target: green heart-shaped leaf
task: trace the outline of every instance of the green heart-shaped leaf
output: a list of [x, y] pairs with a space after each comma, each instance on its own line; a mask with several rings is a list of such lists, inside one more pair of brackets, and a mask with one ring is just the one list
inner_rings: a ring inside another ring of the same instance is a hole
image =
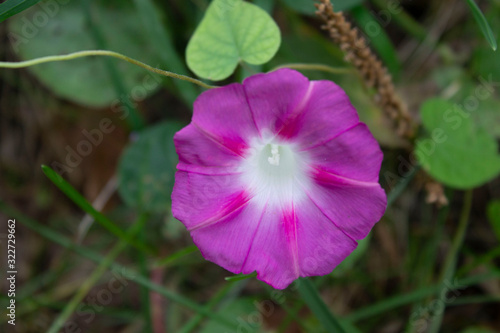
[[417, 141], [416, 152], [417, 158], [426, 170], [434, 177], [448, 186], [460, 189], [474, 188], [489, 181], [500, 173], [500, 157], [495, 139], [483, 129], [477, 127], [471, 117], [472, 109], [470, 112], [448, 101], [436, 98], [426, 101], [421, 109], [421, 117], [424, 125], [430, 135]]
[[239, 0], [214, 0], [208, 8], [203, 19], [196, 30], [187, 47], [186, 55], [189, 68], [200, 77], [216, 81], [225, 79], [232, 74], [240, 61], [244, 61], [250, 64], [257, 65], [265, 63], [273, 57], [280, 46], [281, 38], [279, 29], [271, 17], [262, 9], [250, 3]]

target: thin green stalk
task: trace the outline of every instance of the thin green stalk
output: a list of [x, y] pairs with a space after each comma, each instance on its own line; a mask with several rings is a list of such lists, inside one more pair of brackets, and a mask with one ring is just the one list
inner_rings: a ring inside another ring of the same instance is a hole
[[280, 69], [285, 68], [300, 70], [311, 70], [327, 72], [333, 74], [354, 74], [358, 72], [351, 68], [341, 67], [334, 67], [322, 64], [316, 64], [294, 63], [289, 63], [291, 64], [286, 64], [273, 68], [270, 72]]
[[[442, 290], [442, 284], [437, 284], [430, 286], [407, 293], [397, 295], [386, 299], [377, 303], [358, 310], [346, 316], [345, 319], [351, 322], [355, 322], [358, 321], [379, 315], [423, 299], [429, 296], [439, 294]], [[480, 274], [454, 281], [453, 286], [463, 288], [474, 285], [489, 280], [500, 279], [500, 272], [488, 272], [490, 273]]]
[[484, 264], [488, 263], [498, 257], [500, 257], [500, 246], [497, 246], [497, 247], [483, 255], [480, 256], [474, 260], [474, 261], [458, 270], [456, 275], [460, 277], [464, 275], [472, 270], [477, 267]]
[[298, 291], [304, 301], [316, 317], [327, 331], [328, 332], [342, 333], [346, 333], [343, 327], [340, 323], [332, 313], [322, 299], [316, 287], [309, 279], [305, 278], [300, 278], [297, 282]]
[[[464, 240], [468, 224], [472, 203], [473, 193], [472, 189], [465, 192], [464, 201], [458, 225], [456, 233], [453, 240], [452, 245], [448, 253], [442, 270], [440, 275], [441, 287], [442, 292], [448, 287], [444, 285], [446, 282], [451, 280], [455, 274], [457, 259]], [[445, 309], [436, 313], [431, 322], [429, 333], [438, 333], [440, 329]]]
[[[171, 291], [162, 286], [152, 282], [148, 279], [144, 277], [134, 270], [113, 262], [109, 265], [111, 270], [117, 274], [119, 274], [125, 278], [160, 294], [174, 302], [176, 302], [194, 311], [214, 320], [231, 329], [237, 329], [237, 325], [233, 322], [222, 316], [216, 313], [209, 311], [197, 303], [181, 295]], [[101, 264], [104, 260], [100, 254], [92, 250], [76, 244], [63, 235], [47, 227], [28, 217], [16, 210], [8, 206], [0, 199], [0, 211], [16, 219], [25, 226], [38, 233], [49, 240], [86, 258], [99, 264]]]
[[[415, 271], [421, 272], [415, 278], [417, 288], [423, 288], [433, 282], [434, 269], [436, 260], [436, 254], [440, 243], [443, 238], [445, 223], [448, 216], [450, 207], [447, 205], [441, 208], [438, 214], [437, 221], [434, 221], [429, 218], [424, 220], [429, 220], [434, 227], [430, 235], [428, 233], [424, 239], [429, 239], [422, 251], [419, 247], [419, 252], [421, 260], [419, 265], [417, 263]], [[425, 299], [419, 302], [415, 302], [412, 306], [411, 313], [415, 313], [427, 302], [431, 300]], [[410, 320], [407, 324], [406, 333], [413, 333], [418, 327], [415, 323]], [[433, 208], [429, 206], [428, 208]]]
[[476, 21], [480, 29], [493, 51], [497, 51], [497, 43], [496, 38], [486, 18], [479, 7], [474, 0], [466, 0], [466, 1], [470, 8], [474, 18]]
[[404, 177], [400, 180], [396, 186], [392, 189], [387, 197], [387, 208], [391, 206], [394, 202], [402, 193], [414, 177], [419, 169], [420, 169], [420, 165], [417, 165]]
[[153, 268], [166, 267], [170, 265], [172, 263], [176, 261], [185, 256], [195, 252], [198, 252], [198, 247], [195, 245], [191, 245], [189, 246], [177, 251], [171, 255], [165, 258], [159, 260], [153, 264]]
[[228, 277], [225, 278], [226, 281], [234, 282], [237, 281], [245, 280], [245, 279], [257, 277], [257, 273], [255, 271], [254, 273], [246, 274], [241, 274]]
[[303, 307], [303, 303], [299, 302], [296, 305], [291, 308], [291, 312], [287, 313], [287, 315], [281, 322], [278, 328], [278, 333], [285, 333], [287, 330], [289, 326], [294, 320], [294, 319], [298, 317], [299, 312], [302, 308]]
[[[287, 305], [287, 302], [284, 301], [284, 299], [289, 300], [293, 300], [293, 304], [300, 303], [303, 307], [305, 302], [299, 296], [299, 298], [295, 295], [290, 292], [286, 292], [284, 291], [276, 300], [281, 308], [289, 315], [293, 313], [293, 310], [291, 306]], [[297, 324], [301, 327], [302, 331], [307, 332], [311, 332], [314, 330], [309, 323], [305, 321], [301, 316], [295, 316], [294, 319]], [[261, 284], [266, 291], [271, 296], [276, 290], [267, 284], [261, 282]], [[277, 300], [283, 296], [283, 301]], [[271, 300], [274, 297], [270, 297]]]
[[[105, 258], [100, 263], [91, 275], [84, 282], [76, 294], [72, 298], [50, 327], [47, 333], [57, 333], [63, 326], [68, 319], [73, 313], [77, 307], [92, 288], [99, 280], [101, 277], [108, 269], [111, 264], [121, 252], [125, 249], [128, 244], [125, 240], [120, 240], [118, 244], [113, 247]], [[139, 232], [143, 227], [147, 219], [147, 215], [144, 214], [138, 218], [138, 220], [129, 228], [128, 235], [133, 236]]]
[[383, 23], [389, 24], [394, 18], [394, 22], [415, 38], [420, 41], [424, 41], [427, 35], [427, 30], [408, 14], [404, 9], [400, 7], [399, 9], [390, 11], [387, 9], [389, 4], [387, 0], [372, 0], [373, 3], [378, 7], [385, 10], [388, 10], [387, 12], [389, 16], [382, 19], [387, 20]]
[[[243, 283], [235, 283], [231, 282], [225, 284], [208, 302], [205, 306], [207, 311], [211, 311], [226, 298], [229, 294], [233, 294], [237, 295], [242, 289], [245, 284]], [[202, 321], [206, 317], [201, 314], [197, 314], [195, 317], [190, 320], [178, 331], [181, 333], [189, 333], [195, 329]]]
[[[148, 333], [153, 333], [151, 308], [149, 290], [142, 285], [140, 288], [140, 295], [141, 309], [145, 324], [145, 326], [142, 331]], [[139, 251], [137, 254], [139, 265], [139, 270], [140, 274], [146, 278], [150, 277], [150, 274], [147, 266], [145, 254]], [[143, 228], [139, 234], [141, 241], [145, 242], [145, 229]]]
[[23, 68], [50, 62], [66, 61], [89, 56], [104, 56], [117, 58], [143, 68], [151, 72], [159, 74], [164, 76], [186, 81], [196, 84], [204, 88], [210, 89], [211, 88], [217, 88], [217, 86], [209, 85], [199, 80], [186, 76], [163, 70], [156, 68], [134, 59], [128, 57], [122, 54], [113, 51], [105, 50], [86, 50], [67, 54], [65, 55], [47, 56], [25, 61], [17, 62], [0, 62], [0, 68], [10, 68], [12, 69]]

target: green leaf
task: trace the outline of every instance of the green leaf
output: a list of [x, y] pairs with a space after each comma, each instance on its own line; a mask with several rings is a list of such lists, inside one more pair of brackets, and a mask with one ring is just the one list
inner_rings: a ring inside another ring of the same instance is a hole
[[497, 48], [497, 42], [492, 30], [489, 24], [481, 10], [478, 6], [474, 0], [466, 0], [466, 1], [470, 8], [472, 12], [473, 16], [485, 38], [494, 52]]
[[[485, 129], [491, 136], [500, 138], [500, 111], [500, 101], [494, 94], [494, 83], [491, 76], [486, 78], [482, 77], [477, 80], [473, 80], [469, 73], [460, 67], [444, 67], [433, 72], [434, 79], [439, 86], [445, 93], [450, 101], [470, 107], [476, 106], [474, 112], [470, 112], [470, 116], [478, 127]], [[451, 95], [446, 91], [452, 91]]]
[[487, 213], [488, 219], [496, 235], [498, 240], [500, 241], [500, 200], [494, 200], [496, 201], [491, 201], [488, 205], [487, 209]]
[[[298, 12], [303, 14], [310, 15], [315, 15], [316, 8], [314, 4], [318, 2], [311, 0], [282, 0], [285, 5]], [[363, 3], [365, 0], [333, 0], [332, 2], [334, 9], [336, 12], [349, 10]]]
[[268, 62], [275, 54], [280, 46], [281, 38], [279, 28], [270, 16], [262, 9], [250, 3], [239, 0], [213, 0], [208, 8], [203, 19], [197, 28], [187, 46], [186, 57], [189, 68], [200, 77], [216, 81], [225, 79], [233, 73], [240, 61], [244, 61], [250, 64], [257, 65]]
[[[188, 70], [185, 65], [183, 58], [176, 52], [171, 34], [168, 28], [160, 16], [161, 11], [157, 8], [152, 0], [134, 0], [135, 7], [137, 8], [137, 12], [147, 33], [144, 37], [150, 40], [155, 53], [162, 60], [162, 67], [166, 65], [166, 68], [174, 69], [177, 74], [188, 75]], [[191, 106], [196, 98], [199, 94], [198, 88], [191, 83], [179, 80], [173, 80], [174, 85], [176, 86], [181, 96], [188, 106]]]
[[[22, 60], [32, 59], [44, 56], [64, 54], [82, 50], [99, 48], [88, 25], [87, 15], [80, 1], [71, 1], [66, 4], [53, 8], [41, 4], [31, 8], [21, 15], [16, 16], [9, 20], [9, 29], [8, 36], [12, 47]], [[119, 101], [113, 81], [108, 72], [105, 59], [98, 57], [87, 57], [68, 62], [49, 63], [28, 69], [46, 86], [59, 96], [77, 103], [93, 107], [111, 107], [118, 109]], [[147, 32], [137, 19], [136, 11], [123, 2], [99, 0], [92, 2], [92, 30], [101, 32], [107, 48], [155, 66], [160, 63], [151, 44], [145, 36]], [[106, 59], [116, 63], [117, 72], [128, 98], [137, 103], [156, 91], [160, 84], [160, 80], [157, 76], [129, 63]]]
[[94, 218], [100, 224], [116, 236], [142, 251], [149, 253], [153, 253], [154, 251], [146, 245], [134, 239], [114, 223], [101, 213], [96, 210], [83, 196], [50, 167], [42, 165], [42, 170], [47, 177], [71, 200], [84, 211]]
[[436, 98], [426, 101], [421, 109], [421, 116], [423, 123], [429, 134], [427, 137], [418, 139], [415, 152], [422, 166], [437, 180], [453, 188], [464, 189], [474, 188], [483, 184], [494, 178], [500, 171], [500, 158], [496, 141], [483, 129], [477, 128], [467, 112], [458, 106], [445, 100]]
[[178, 159], [175, 150], [173, 139], [174, 134], [183, 127], [180, 123], [165, 122], [146, 129], [140, 132], [138, 140], [132, 143], [123, 153], [118, 169], [118, 179], [119, 183], [118, 190], [125, 203], [130, 206], [143, 211], [162, 213], [168, 211], [171, 194], [174, 182], [174, 176]]
[[8, 18], [21, 12], [38, 3], [41, 0], [8, 0], [0, 4], [0, 23]]

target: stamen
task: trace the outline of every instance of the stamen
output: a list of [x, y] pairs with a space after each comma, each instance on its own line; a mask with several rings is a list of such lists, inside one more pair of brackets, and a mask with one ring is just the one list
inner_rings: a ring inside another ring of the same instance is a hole
[[271, 152], [272, 156], [270, 157], [268, 157], [268, 161], [271, 165], [275, 166], [279, 166], [280, 161], [279, 146], [275, 144], [271, 144]]

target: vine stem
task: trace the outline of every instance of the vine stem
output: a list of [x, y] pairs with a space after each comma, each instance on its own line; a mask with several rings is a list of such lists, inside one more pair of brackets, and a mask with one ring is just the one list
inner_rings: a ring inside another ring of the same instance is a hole
[[0, 62], [0, 68], [10, 68], [14, 69], [19, 68], [23, 68], [45, 63], [71, 60], [83, 57], [92, 56], [105, 56], [117, 58], [143, 68], [151, 72], [165, 76], [190, 82], [208, 89], [215, 88], [218, 86], [209, 85], [199, 80], [190, 77], [159, 69], [146, 64], [142, 62], [113, 51], [105, 50], [86, 50], [62, 55], [47, 56], [19, 62]]
[[[472, 205], [473, 194], [473, 190], [469, 190], [465, 192], [464, 201], [456, 232], [450, 249], [447, 255], [440, 277], [442, 289], [442, 292], [446, 292], [446, 283], [452, 279], [455, 273], [458, 254], [461, 247], [464, 241]], [[445, 309], [443, 309], [437, 313], [432, 320], [429, 331], [431, 333], [438, 333], [440, 329]]]
[[320, 64], [314, 64], [294, 63], [290, 63], [292, 64], [287, 64], [276, 67], [271, 70], [272, 71], [273, 71], [284, 68], [288, 68], [300, 70], [314, 70], [332, 73], [333, 74], [348, 74], [355, 73], [355, 72], [352, 68], [338, 67], [334, 67], [326, 65]]

